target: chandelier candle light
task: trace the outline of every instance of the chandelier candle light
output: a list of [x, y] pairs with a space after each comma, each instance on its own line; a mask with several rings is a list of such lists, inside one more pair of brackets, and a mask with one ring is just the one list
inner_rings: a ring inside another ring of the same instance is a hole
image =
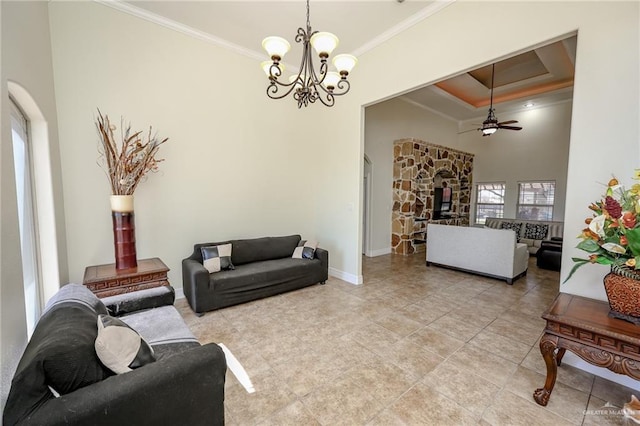
[[[296, 43], [303, 43], [303, 53], [300, 67], [297, 75], [292, 75], [287, 82], [280, 81], [284, 67], [280, 62], [291, 47], [289, 42], [281, 37], [271, 36], [264, 39], [262, 44], [272, 61], [266, 61], [261, 64], [270, 81], [266, 94], [273, 99], [281, 99], [293, 92], [293, 98], [297, 100], [299, 108], [319, 100], [326, 106], [330, 107], [334, 105], [336, 96], [344, 95], [349, 91], [350, 87], [347, 77], [358, 61], [353, 55], [345, 54], [336, 55], [333, 59], [333, 64], [338, 71], [329, 71], [327, 60], [340, 41], [335, 35], [325, 32], [312, 31], [309, 18], [309, 0], [307, 0], [307, 13], [306, 30], [299, 27], [295, 39]], [[320, 59], [320, 67], [318, 72], [314, 69], [311, 46], [315, 49]]]

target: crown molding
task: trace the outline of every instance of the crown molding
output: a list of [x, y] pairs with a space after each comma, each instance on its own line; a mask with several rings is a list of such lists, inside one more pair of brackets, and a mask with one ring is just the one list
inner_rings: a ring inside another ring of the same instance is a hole
[[371, 40], [355, 50], [352, 54], [357, 57], [387, 41], [398, 34], [417, 24], [423, 20], [431, 16], [455, 2], [457, 0], [436, 0], [415, 14], [389, 29]]
[[[232, 51], [241, 55], [260, 61], [267, 59], [266, 55], [241, 46], [227, 40], [170, 19], [120, 0], [92, 0], [95, 2], [122, 12], [156, 24], [183, 34]], [[433, 15], [456, 1], [457, 0], [435, 0], [426, 7], [410, 17], [403, 21], [356, 49], [353, 54], [358, 56], [374, 48], [423, 20]]]
[[92, 0], [95, 2], [142, 19], [206, 42], [227, 49], [244, 56], [261, 61], [266, 59], [266, 55], [259, 53], [203, 31], [199, 30], [133, 5], [120, 0]]

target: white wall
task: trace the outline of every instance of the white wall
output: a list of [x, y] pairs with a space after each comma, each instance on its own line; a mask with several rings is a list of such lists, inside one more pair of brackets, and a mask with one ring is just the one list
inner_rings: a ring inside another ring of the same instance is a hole
[[[48, 194], [49, 206], [40, 205], [41, 209], [46, 209], [51, 221], [41, 224], [46, 227], [40, 234], [57, 235], [58, 263], [52, 267], [60, 275], [55, 277], [47, 276], [48, 281], [56, 284], [67, 280], [67, 264], [64, 224], [64, 210], [62, 202], [61, 179], [57, 126], [47, 2], [0, 2], [2, 23], [1, 28], [0, 98], [1, 105], [0, 194], [1, 239], [0, 284], [1, 353], [0, 357], [1, 375], [0, 405], [4, 406], [10, 381], [27, 339], [17, 211], [11, 133], [9, 122], [8, 82], [15, 83], [24, 89], [37, 106], [44, 120], [43, 124], [48, 133], [44, 138], [47, 143], [34, 145], [35, 156], [49, 157], [49, 183], [54, 192]], [[54, 207], [50, 212], [51, 201]]]
[[401, 98], [396, 98], [365, 108], [365, 116], [364, 149], [366, 154], [372, 162], [372, 184], [370, 232], [371, 236], [370, 248], [373, 255], [385, 254], [390, 252], [391, 232], [391, 221], [393, 170], [393, 142], [398, 139], [409, 138], [416, 138], [432, 143], [454, 148], [458, 148], [457, 134], [458, 130], [457, 122], [443, 117], [406, 101]]
[[[482, 137], [479, 131], [460, 134], [460, 144], [467, 150], [476, 154], [474, 161], [474, 185], [480, 182], [490, 182], [501, 181], [506, 182], [504, 217], [515, 218], [518, 198], [518, 181], [556, 181], [555, 198], [553, 220], [563, 221], [565, 213], [565, 200], [572, 106], [571, 102], [565, 102], [546, 107], [511, 113], [500, 113], [498, 108], [497, 115], [500, 120], [517, 120], [524, 130], [518, 131], [501, 130], [488, 137]], [[464, 129], [473, 127], [468, 123]], [[473, 203], [475, 203], [475, 191], [474, 187]], [[471, 206], [473, 215], [475, 204]]]
[[64, 183], [70, 280], [81, 283], [86, 266], [114, 262], [112, 227], [109, 203], [110, 186], [102, 170], [96, 163], [98, 138], [94, 125], [97, 106], [119, 126], [121, 116], [132, 123], [134, 130], [144, 130], [151, 124], [161, 137], [169, 137], [169, 141], [160, 148], [159, 157], [164, 159], [157, 174], [152, 174], [137, 189], [135, 195], [135, 220], [138, 258], [160, 257], [170, 269], [169, 280], [174, 287], [182, 287], [181, 260], [190, 255], [195, 243], [229, 239], [301, 233], [305, 238], [317, 238], [321, 246], [329, 249], [335, 265], [336, 254], [316, 227], [315, 189], [320, 185], [316, 170], [322, 163], [314, 160], [324, 153], [322, 145], [308, 142], [306, 128], [309, 110], [299, 110], [292, 99], [272, 101], [265, 94], [267, 82], [257, 61], [93, 2], [51, 2], [50, 7], [51, 25]]

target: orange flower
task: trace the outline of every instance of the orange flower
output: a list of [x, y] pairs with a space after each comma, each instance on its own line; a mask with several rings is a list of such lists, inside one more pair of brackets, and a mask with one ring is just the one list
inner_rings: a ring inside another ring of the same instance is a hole
[[596, 263], [597, 261], [598, 255], [594, 254], [591, 254], [589, 257], [589, 262], [592, 263]]
[[608, 183], [609, 188], [610, 187], [615, 186], [619, 184], [618, 180], [616, 178], [612, 178]]
[[622, 235], [620, 238], [620, 245], [627, 246], [628, 244], [628, 240], [627, 240], [626, 236]]
[[625, 227], [631, 229], [635, 227], [636, 225], [636, 217], [634, 213], [630, 212], [624, 212], [622, 217], [622, 221], [623, 221]]
[[585, 219], [585, 223], [588, 225], [592, 222], [593, 218], [592, 217], [588, 217], [590, 218]]

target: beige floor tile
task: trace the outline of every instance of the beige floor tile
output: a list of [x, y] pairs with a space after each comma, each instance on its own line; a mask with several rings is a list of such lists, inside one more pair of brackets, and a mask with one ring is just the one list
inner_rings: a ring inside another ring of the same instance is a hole
[[380, 352], [387, 346], [392, 344], [399, 340], [401, 336], [375, 323], [370, 323], [342, 337], [342, 340], [352, 340], [375, 352]]
[[423, 327], [423, 324], [408, 317], [399, 312], [395, 312], [391, 314], [376, 320], [374, 322], [402, 337], [404, 337]]
[[433, 329], [429, 327], [424, 327], [406, 338], [408, 341], [423, 347], [428, 350], [434, 352], [442, 357], [447, 357], [465, 344], [463, 341], [452, 337]]
[[429, 327], [442, 332], [455, 338], [467, 342], [482, 330], [482, 327], [471, 321], [461, 321], [447, 314], [431, 323]]
[[484, 411], [492, 402], [494, 397], [500, 389], [500, 387], [466, 370], [460, 369], [456, 364], [445, 361], [425, 377], [422, 382], [438, 392], [455, 401], [473, 414], [478, 420]]
[[349, 379], [363, 388], [378, 401], [386, 406], [407, 391], [417, 380], [414, 376], [407, 372], [392, 364], [388, 363], [386, 359], [378, 358], [354, 367], [347, 372], [342, 378]]
[[518, 323], [520, 324], [513, 323], [504, 319], [499, 318], [487, 326], [485, 330], [507, 337], [525, 344], [531, 346], [538, 342], [543, 332], [544, 328], [541, 328], [536, 325], [529, 325], [525, 323]]
[[595, 377], [592, 390], [592, 395], [621, 408], [625, 402], [629, 402], [633, 393], [636, 397], [640, 397], [640, 391], [620, 385], [600, 377]]
[[511, 376], [517, 369], [517, 364], [493, 354], [487, 352], [482, 348], [468, 344], [466, 344], [448, 358], [447, 362], [457, 366], [460, 369], [475, 374], [496, 385], [501, 387], [509, 380]]
[[319, 388], [302, 398], [304, 405], [322, 425], [349, 424], [363, 424], [375, 417], [384, 407], [367, 389], [351, 378], [345, 377]]
[[225, 392], [225, 406], [228, 407], [231, 417], [239, 424], [243, 424], [256, 423], [263, 420], [266, 420], [269, 416], [295, 401], [296, 397], [294, 393], [289, 390], [284, 381], [274, 374], [270, 373], [250, 376], [255, 388], [255, 393], [250, 394], [246, 392], [244, 388], [240, 386], [235, 386], [227, 388]]
[[319, 426], [320, 424], [306, 408], [302, 402], [297, 400], [278, 411], [265, 420], [259, 423], [260, 426], [296, 426], [300, 425], [315, 426], [313, 425]]
[[438, 355], [434, 352], [430, 351], [422, 346], [412, 343], [406, 339], [403, 339], [387, 347], [381, 355], [384, 359], [397, 366], [403, 370], [411, 374], [418, 379], [423, 377], [444, 361], [444, 358]]
[[368, 421], [367, 426], [408, 426], [408, 424], [404, 421], [397, 415], [389, 409], [385, 409], [377, 415], [369, 422]]
[[599, 398], [591, 396], [587, 410], [584, 415], [583, 426], [632, 426], [633, 422], [625, 418], [621, 408]]
[[484, 413], [482, 419], [491, 425], [528, 426], [534, 425], [539, 426], [557, 426], [570, 425], [574, 424], [540, 406], [534, 402], [520, 397], [508, 391], [502, 390], [496, 397], [492, 405]]
[[[589, 393], [579, 391], [559, 382], [556, 382], [546, 409], [564, 418], [574, 424], [581, 424], [588, 403]], [[529, 399], [533, 401], [533, 392], [544, 385], [545, 381], [545, 376], [523, 367], [519, 367], [504, 388], [524, 399]]]
[[479, 347], [491, 353], [499, 356], [507, 360], [517, 363], [521, 362], [531, 350], [531, 346], [508, 337], [492, 332], [485, 328], [469, 341], [469, 344]]
[[400, 419], [404, 424], [411, 425], [474, 425], [478, 422], [470, 412], [452, 400], [432, 389], [426, 384], [421, 382], [417, 384], [404, 394], [388, 408], [389, 413], [387, 418], [392, 419]]

